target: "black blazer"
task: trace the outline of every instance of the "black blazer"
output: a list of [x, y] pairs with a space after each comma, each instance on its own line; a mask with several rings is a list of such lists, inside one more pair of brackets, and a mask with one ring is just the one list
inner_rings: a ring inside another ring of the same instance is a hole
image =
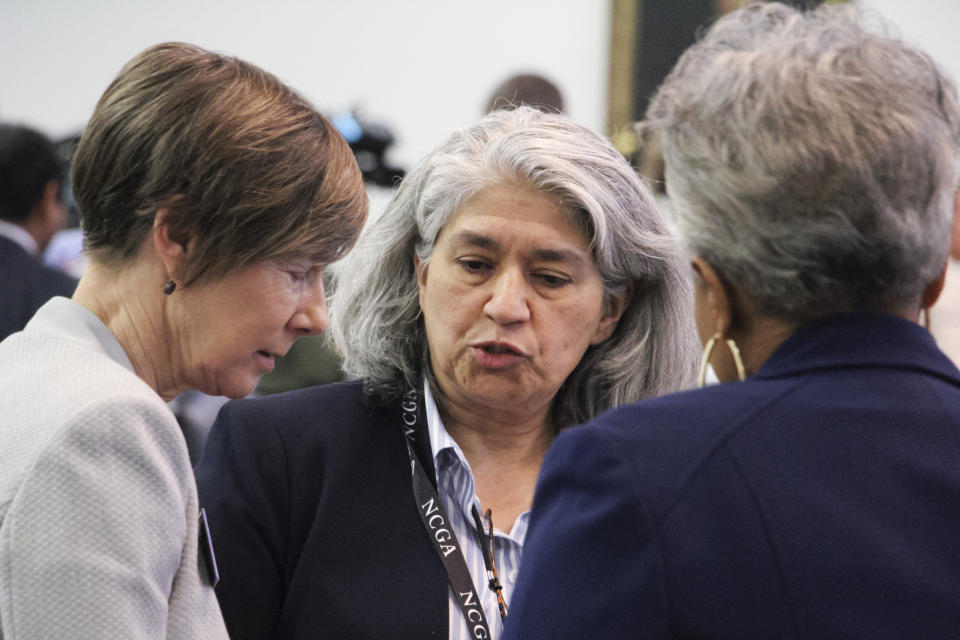
[[0, 340], [17, 331], [22, 330], [34, 314], [46, 301], [55, 296], [71, 297], [78, 282], [66, 274], [46, 266], [38, 259], [30, 254], [15, 242], [0, 235]]
[[747, 381], [667, 396], [609, 412], [587, 425], [562, 434], [548, 453], [540, 475], [519, 580], [512, 599], [505, 637], [509, 640], [607, 638], [863, 639], [960, 638], [960, 374], [923, 328], [899, 318], [877, 315], [846, 315], [818, 320], [800, 329]]
[[[207, 441], [204, 457], [197, 471], [201, 505], [207, 510], [221, 576], [217, 593], [232, 640], [279, 638], [409, 639], [446, 638], [448, 634], [448, 586], [446, 574], [421, 521], [413, 495], [410, 465], [400, 421], [400, 406], [372, 407], [365, 402], [360, 382], [350, 382], [231, 402], [222, 409]], [[416, 439], [419, 457], [431, 479], [435, 475], [424, 421]]]

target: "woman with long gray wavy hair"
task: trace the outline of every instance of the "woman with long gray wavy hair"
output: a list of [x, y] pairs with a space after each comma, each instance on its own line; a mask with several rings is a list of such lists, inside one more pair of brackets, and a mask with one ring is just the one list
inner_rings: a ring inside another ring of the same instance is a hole
[[704, 39], [684, 54], [651, 103], [646, 126], [662, 131], [668, 193], [692, 257], [698, 329], [705, 346], [703, 369], [711, 361], [722, 384], [639, 403], [613, 412], [558, 438], [543, 465], [521, 577], [506, 635], [510, 638], [947, 638], [960, 631], [960, 448], [960, 375], [922, 325], [943, 286], [960, 157], [960, 109], [954, 84], [927, 55], [886, 32], [878, 21], [846, 8], [827, 5], [807, 14], [772, 2], [739, 10], [717, 22]]
[[499, 637], [517, 573], [535, 482], [546, 449], [560, 431], [619, 405], [683, 388], [692, 382], [698, 352], [692, 318], [692, 295], [679, 246], [658, 213], [648, 189], [608, 141], [563, 117], [523, 107], [493, 114], [448, 138], [408, 175], [384, 213], [367, 229], [350, 259], [337, 266], [331, 310], [334, 337], [352, 382], [227, 405], [214, 427], [199, 483], [225, 566], [245, 566], [243, 575], [223, 573], [219, 595], [232, 637], [311, 637], [316, 629], [351, 638]]

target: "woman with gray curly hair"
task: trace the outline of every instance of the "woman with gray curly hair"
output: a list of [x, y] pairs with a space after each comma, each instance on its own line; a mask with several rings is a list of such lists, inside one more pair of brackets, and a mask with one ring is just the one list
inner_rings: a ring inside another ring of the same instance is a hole
[[[337, 267], [331, 312], [334, 337], [353, 382], [227, 404], [213, 429], [199, 481], [224, 566], [219, 596], [233, 638], [310, 637], [317, 629], [350, 638], [499, 637], [516, 576], [536, 479], [544, 453], [558, 432], [619, 405], [683, 388], [692, 382], [698, 352], [692, 318], [692, 293], [679, 246], [659, 215], [648, 189], [608, 141], [562, 116], [521, 108], [495, 113], [448, 138], [407, 176], [387, 209], [362, 236], [355, 254]], [[244, 566], [243, 573], [229, 574], [228, 566]]]
[[939, 296], [948, 253], [960, 154], [960, 117], [955, 86], [928, 56], [894, 38], [853, 9], [826, 6], [806, 14], [773, 2], [744, 8], [718, 21], [701, 41], [684, 54], [651, 103], [646, 127], [662, 131], [667, 187], [693, 262], [698, 329], [705, 344], [703, 370], [710, 361], [724, 384], [647, 401], [609, 413], [558, 439], [543, 465], [524, 562], [506, 638], [805, 638], [954, 637], [960, 627], [960, 542], [955, 534], [960, 517], [960, 375], [918, 321]]

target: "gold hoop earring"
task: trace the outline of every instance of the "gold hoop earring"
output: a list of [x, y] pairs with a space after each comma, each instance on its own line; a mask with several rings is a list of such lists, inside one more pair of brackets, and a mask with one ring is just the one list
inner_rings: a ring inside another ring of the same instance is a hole
[[746, 372], [739, 349], [733, 339], [728, 339], [725, 341], [733, 357], [738, 376], [738, 381], [744, 381], [746, 377]]
[[[710, 338], [705, 346], [700, 366], [698, 380], [700, 389], [705, 386], [706, 378], [706, 372], [712, 352], [716, 344], [722, 338], [719, 331]], [[733, 339], [726, 339], [725, 341], [732, 355], [737, 372], [739, 381], [745, 380], [746, 374], [739, 349]]]
[[930, 331], [931, 327], [931, 309], [928, 307], [922, 307], [920, 311], [920, 324]]

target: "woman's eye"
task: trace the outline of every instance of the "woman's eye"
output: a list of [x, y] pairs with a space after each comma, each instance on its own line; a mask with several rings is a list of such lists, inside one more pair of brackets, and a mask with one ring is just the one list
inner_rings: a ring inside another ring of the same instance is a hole
[[466, 258], [458, 260], [458, 264], [466, 271], [469, 273], [481, 273], [490, 267], [485, 261]]
[[305, 269], [301, 268], [289, 270], [288, 273], [293, 281], [299, 283], [305, 283], [312, 280], [316, 276], [322, 275], [323, 271], [322, 268], [315, 267], [311, 267]]
[[565, 277], [547, 273], [534, 274], [538, 280], [549, 288], [559, 288], [571, 282], [570, 279]]
[[323, 276], [326, 265], [310, 260], [293, 259], [289, 260], [279, 260], [275, 263], [278, 270], [287, 276], [291, 282], [300, 285], [314, 280], [319, 277]]

